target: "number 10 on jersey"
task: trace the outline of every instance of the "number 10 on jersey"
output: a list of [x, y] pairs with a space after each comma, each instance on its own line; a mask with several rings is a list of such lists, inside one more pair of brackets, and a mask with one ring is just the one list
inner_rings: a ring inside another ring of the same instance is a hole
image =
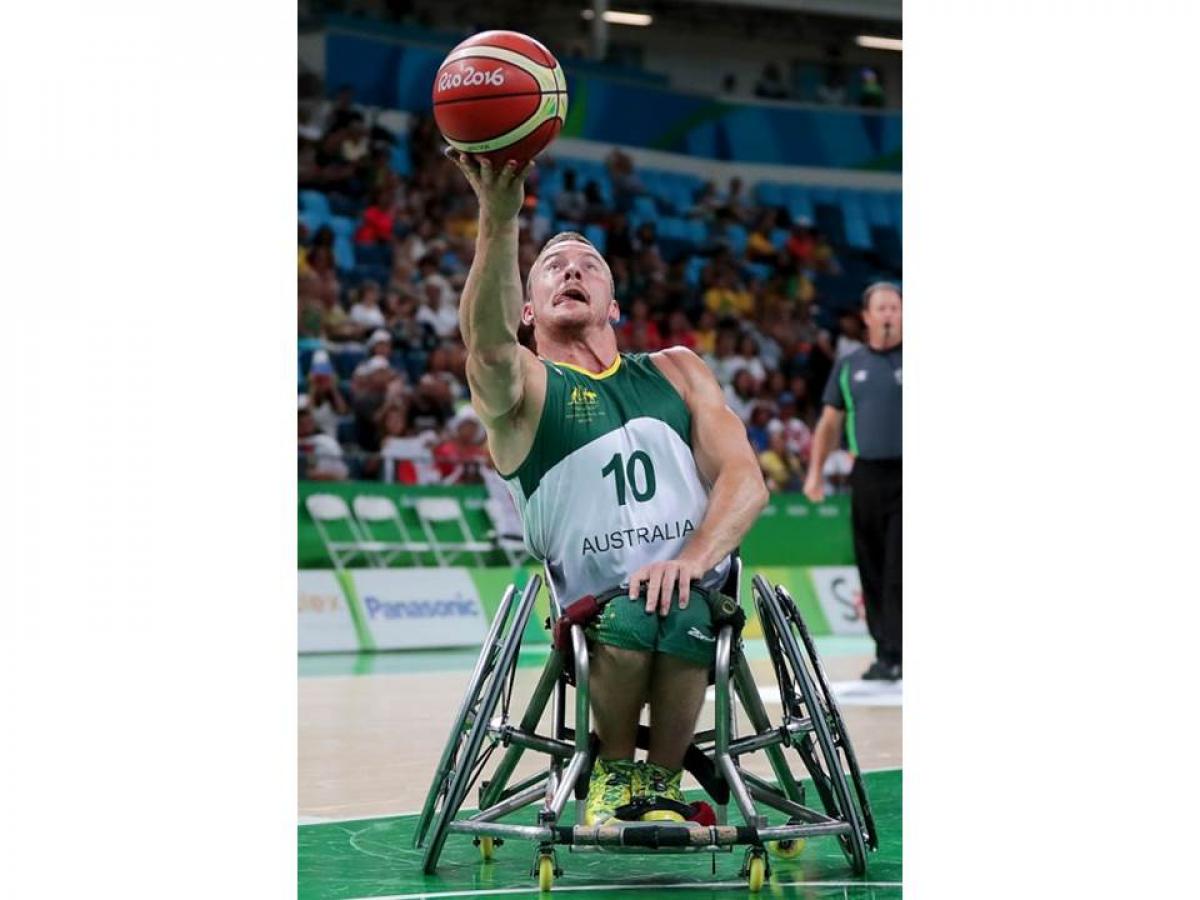
[[643, 451], [638, 450], [629, 455], [628, 461], [624, 463], [620, 453], [614, 454], [602, 470], [602, 477], [606, 478], [611, 474], [615, 481], [618, 504], [624, 506], [627, 502], [626, 492], [627, 486], [635, 501], [644, 502], [653, 497], [656, 489], [655, 473], [651, 458]]

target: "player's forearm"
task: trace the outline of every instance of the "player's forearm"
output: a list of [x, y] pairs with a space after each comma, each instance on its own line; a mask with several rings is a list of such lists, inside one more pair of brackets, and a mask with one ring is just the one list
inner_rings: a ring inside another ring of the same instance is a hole
[[481, 215], [475, 255], [461, 296], [459, 313], [460, 329], [469, 354], [483, 354], [508, 347], [516, 348], [522, 301], [518, 257], [518, 225], [515, 218], [497, 223]]
[[713, 484], [705, 517], [690, 539], [681, 556], [695, 560], [706, 570], [711, 569], [739, 545], [769, 500], [769, 493], [757, 464], [728, 463]]

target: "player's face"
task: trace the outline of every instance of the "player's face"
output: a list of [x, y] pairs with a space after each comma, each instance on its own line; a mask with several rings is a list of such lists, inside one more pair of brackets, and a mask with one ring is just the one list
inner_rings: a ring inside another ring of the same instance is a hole
[[900, 295], [893, 290], [882, 289], [872, 292], [867, 308], [862, 315], [872, 344], [886, 343], [890, 345], [900, 341], [902, 332], [902, 304]]
[[604, 324], [619, 318], [619, 311], [613, 298], [610, 271], [604, 260], [594, 248], [576, 241], [565, 241], [555, 245], [536, 262], [530, 284], [530, 297], [524, 311], [525, 321], [556, 329], [575, 329]]

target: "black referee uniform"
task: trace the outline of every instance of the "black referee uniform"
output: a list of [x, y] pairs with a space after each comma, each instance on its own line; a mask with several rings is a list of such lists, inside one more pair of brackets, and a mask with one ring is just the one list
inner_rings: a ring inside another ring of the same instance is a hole
[[845, 444], [855, 460], [850, 478], [853, 538], [869, 631], [876, 644], [876, 661], [866, 677], [899, 678], [902, 661], [902, 590], [901, 586], [902, 508], [902, 429], [901, 425], [902, 349], [900, 344], [883, 352], [864, 345], [835, 362], [822, 401], [845, 413]]

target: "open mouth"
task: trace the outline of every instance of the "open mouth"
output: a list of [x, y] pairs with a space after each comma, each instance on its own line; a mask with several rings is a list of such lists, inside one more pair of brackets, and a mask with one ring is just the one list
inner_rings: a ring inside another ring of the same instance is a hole
[[580, 288], [574, 287], [568, 287], [558, 293], [555, 299], [556, 305], [565, 301], [575, 301], [587, 304], [588, 300], [587, 294]]

